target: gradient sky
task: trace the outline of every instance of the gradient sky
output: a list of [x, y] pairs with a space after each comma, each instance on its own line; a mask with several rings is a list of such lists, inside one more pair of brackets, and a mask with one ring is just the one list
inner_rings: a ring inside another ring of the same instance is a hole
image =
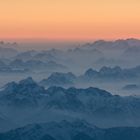
[[60, 40], [78, 40], [103, 39], [130, 38], [131, 37], [140, 38], [140, 0], [0, 0], [0, 38], [26, 39], [35, 39], [35, 38], [39, 39]]

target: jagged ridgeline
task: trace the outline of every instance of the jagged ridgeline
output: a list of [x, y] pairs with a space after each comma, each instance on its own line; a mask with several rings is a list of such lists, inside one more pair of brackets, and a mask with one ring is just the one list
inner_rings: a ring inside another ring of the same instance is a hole
[[19, 129], [14, 130], [1, 134], [0, 135], [0, 139], [3, 140], [32, 140], [30, 139], [37, 140], [81, 140], [125, 140], [123, 139], [132, 140], [139, 140], [140, 136], [140, 128], [136, 128], [128, 127], [103, 129], [97, 127], [89, 124], [84, 121], [80, 120], [75, 120], [77, 121], [70, 122], [66, 121], [56, 122], [44, 123], [38, 124], [28, 125]]
[[81, 45], [76, 45], [70, 48], [61, 49], [35, 50], [19, 50], [20, 44], [0, 42], [0, 140], [140, 140], [140, 69], [140, 65], [139, 61], [140, 57], [140, 40], [136, 39], [127, 39], [125, 40], [107, 41], [99, 40], [92, 43], [88, 43]]
[[0, 105], [1, 103], [0, 109], [1, 121], [3, 125], [0, 127], [1, 131], [5, 131], [27, 125], [33, 123], [38, 123], [54, 121], [60, 121], [65, 120], [70, 121], [79, 119], [85, 120], [89, 123], [91, 123], [97, 126], [102, 128], [115, 127], [122, 127], [126, 126], [135, 127], [140, 125], [140, 119], [139, 121], [140, 113], [140, 97], [128, 96], [125, 97], [117, 95], [113, 95], [107, 91], [92, 87], [86, 88], [85, 89], [81, 88], [76, 88], [72, 87], [70, 88], [54, 87], [50, 87], [46, 89], [37, 83], [30, 77], [20, 81], [18, 83], [14, 82], [9, 83], [2, 88], [0, 92]]

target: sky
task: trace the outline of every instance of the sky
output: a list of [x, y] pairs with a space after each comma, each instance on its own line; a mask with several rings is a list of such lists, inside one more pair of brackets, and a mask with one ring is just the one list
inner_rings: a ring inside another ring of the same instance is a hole
[[107, 39], [130, 38], [140, 38], [140, 0], [0, 0], [0, 39], [31, 39], [36, 40], [34, 39], [59, 40], [84, 40], [103, 39]]

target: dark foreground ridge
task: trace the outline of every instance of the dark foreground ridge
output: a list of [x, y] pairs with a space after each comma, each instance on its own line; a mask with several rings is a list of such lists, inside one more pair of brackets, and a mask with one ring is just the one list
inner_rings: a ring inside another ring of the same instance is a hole
[[85, 122], [86, 121], [76, 120], [78, 121], [71, 122], [65, 121], [57, 122], [53, 122], [38, 124], [28, 125], [24, 127], [14, 130], [5, 133], [1, 133], [0, 136], [0, 140], [139, 140], [140, 138], [140, 128], [128, 127], [103, 129], [98, 128]]

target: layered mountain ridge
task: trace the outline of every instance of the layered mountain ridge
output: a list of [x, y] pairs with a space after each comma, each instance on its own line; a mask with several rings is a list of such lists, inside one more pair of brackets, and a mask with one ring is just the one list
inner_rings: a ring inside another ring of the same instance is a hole
[[0, 139], [3, 140], [32, 140], [30, 139], [39, 140], [117, 140], [115, 139], [124, 140], [124, 139], [131, 140], [139, 140], [140, 136], [140, 128], [130, 127], [115, 128], [105, 129], [97, 128], [96, 126], [92, 125], [89, 124], [81, 120], [73, 121], [75, 122], [69, 122], [64, 120], [60, 122], [53, 122], [40, 124], [36, 124], [30, 125], [14, 130], [5, 133], [1, 133], [0, 135]]
[[[80, 119], [84, 119], [91, 123], [91, 122], [100, 127], [126, 126], [139, 126], [140, 122], [139, 120], [140, 114], [140, 97], [129, 96], [123, 97], [124, 96], [113, 95], [107, 91], [92, 87], [86, 88], [85, 89], [72, 87], [70, 88], [54, 87], [50, 87], [46, 89], [38, 84], [30, 77], [29, 78], [22, 80], [17, 83], [13, 82], [6, 85], [0, 91], [0, 102], [1, 106], [0, 108], [0, 112], [9, 118], [12, 122], [17, 124], [11, 128], [16, 128], [20, 126], [23, 126], [29, 123], [40, 122], [46, 122], [49, 120], [61, 120], [66, 119], [71, 120]], [[23, 113], [27, 111], [29, 113]], [[18, 114], [18, 120], [16, 119]], [[13, 114], [10, 113], [12, 110]], [[124, 120], [121, 119], [124, 118]]]

